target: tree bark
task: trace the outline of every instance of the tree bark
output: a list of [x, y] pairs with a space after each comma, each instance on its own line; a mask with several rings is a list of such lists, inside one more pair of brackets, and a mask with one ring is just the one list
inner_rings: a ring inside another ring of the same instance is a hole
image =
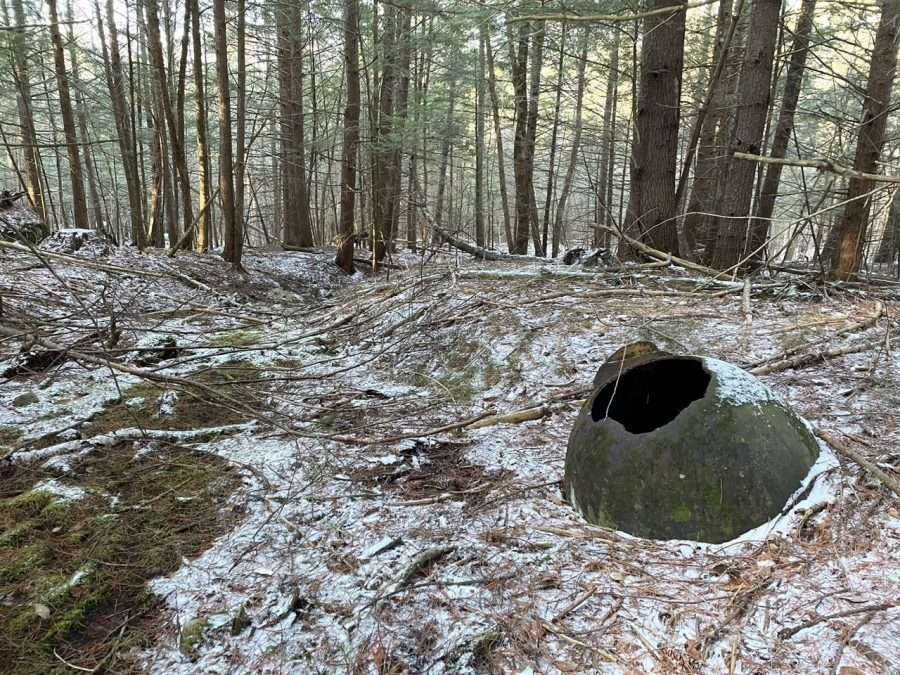
[[[686, 241], [690, 250], [685, 254], [698, 254], [697, 245], [707, 242], [706, 232], [709, 228], [710, 215], [715, 207], [718, 157], [722, 152], [717, 143], [725, 124], [728, 115], [725, 106], [725, 97], [728, 85], [726, 79], [721, 75], [710, 82], [709, 109], [703, 120], [698, 141], [697, 155], [692, 186], [683, 226]], [[712, 68], [721, 68], [723, 72], [729, 55], [730, 37], [732, 41], [740, 16], [732, 16], [733, 0], [720, 0], [712, 63]], [[703, 258], [707, 260], [711, 251], [705, 251]]]
[[536, 148], [536, 134], [537, 128], [545, 36], [545, 23], [541, 21], [536, 21], [533, 26], [531, 52], [531, 77], [528, 110], [527, 137], [527, 169], [526, 173], [530, 228], [536, 256], [545, 257], [545, 251], [541, 240], [534, 182], [534, 171]]
[[504, 223], [504, 231], [507, 247], [511, 252], [514, 241], [511, 223], [508, 197], [503, 138], [499, 110], [499, 101], [496, 88], [496, 79], [492, 45], [486, 29], [483, 24], [480, 30], [481, 38], [485, 45], [485, 50], [487, 70], [487, 81], [491, 102], [494, 134], [497, 148], [498, 179]]
[[384, 13], [381, 34], [382, 38], [381, 51], [382, 56], [381, 79], [378, 101], [373, 153], [373, 218], [374, 230], [373, 253], [374, 260], [378, 262], [384, 259], [393, 222], [395, 173], [400, 172], [396, 162], [400, 156], [394, 152], [395, 137], [393, 133], [395, 109], [397, 93], [397, 44], [398, 10], [387, 3], [384, 7]]
[[54, 55], [55, 71], [58, 88], [58, 94], [68, 157], [75, 228], [90, 229], [82, 170], [75, 120], [72, 105], [63, 45], [59, 27], [59, 21], [56, 0], [47, 0], [50, 17], [50, 31]]
[[[764, 140], [764, 129], [771, 96], [771, 81], [775, 46], [782, 0], [756, 0], [753, 6], [742, 70], [739, 83], [737, 115], [729, 148], [729, 158], [735, 151], [759, 154]], [[757, 166], [752, 162], [731, 160], [728, 164], [727, 171], [728, 178], [717, 210], [716, 240], [711, 260], [712, 267], [723, 270], [733, 267], [748, 254], [751, 240], [749, 218]]]
[[25, 187], [32, 205], [42, 216], [45, 222], [49, 222], [49, 213], [45, 203], [40, 174], [40, 152], [38, 147], [31, 101], [31, 88], [27, 54], [25, 27], [26, 23], [22, 0], [12, 0], [12, 4], [15, 26], [11, 39], [14, 63], [13, 71], [16, 83], [17, 105], [21, 129], [21, 137], [24, 148], [23, 156]]
[[[455, 78], [451, 75], [448, 112], [444, 130], [439, 173], [437, 194], [434, 220], [437, 226], [443, 226], [444, 202], [449, 164], [452, 145], [452, 131], [456, 101], [456, 92], [457, 84]], [[439, 229], [435, 228], [432, 238], [433, 242], [440, 242], [441, 238]]]
[[[676, 185], [680, 98], [684, 55], [685, 11], [666, 17], [651, 16], [644, 20], [640, 73], [640, 86], [637, 108], [629, 209], [627, 230], [635, 233], [634, 238], [650, 244], [655, 248], [670, 253], [678, 253], [678, 240], [676, 224]], [[623, 239], [619, 245], [619, 256], [626, 258], [633, 257], [634, 253]], [[647, 6], [650, 10], [668, 6], [668, 0], [648, 0]]]
[[[246, 162], [246, 113], [247, 109], [246, 100], [247, 81], [246, 70], [246, 0], [237, 0], [236, 13], [236, 53], [237, 81], [236, 85], [235, 172], [235, 208], [236, 216], [241, 222], [243, 229], [245, 221], [245, 184]], [[302, 25], [297, 11], [297, 23], [293, 27], [293, 31], [297, 36], [299, 41]]]
[[341, 168], [340, 217], [339, 232], [340, 236], [337, 260], [338, 265], [348, 274], [353, 274], [353, 242], [359, 135], [360, 101], [360, 80], [358, 50], [359, 36], [359, 0], [346, 0], [344, 7], [344, 69], [347, 86], [346, 103], [344, 114], [343, 143]]
[[530, 208], [528, 170], [529, 165], [528, 140], [528, 103], [527, 80], [528, 48], [528, 23], [523, 23], [519, 26], [518, 39], [518, 49], [516, 49], [511, 26], [508, 35], [513, 86], [515, 94], [515, 122], [514, 159], [516, 219], [515, 224], [514, 239], [510, 246], [510, 253], [522, 255], [527, 253], [531, 213]]
[[200, 16], [198, 0], [186, 0], [190, 8], [193, 58], [193, 69], [196, 109], [197, 156], [199, 180], [199, 205], [201, 216], [197, 227], [196, 248], [201, 253], [208, 251], [210, 233], [212, 228], [211, 209], [206, 206], [210, 200], [210, 190], [211, 176], [207, 130], [207, 116], [205, 92], [205, 76], [200, 27]]
[[559, 252], [560, 242], [564, 237], [565, 219], [568, 199], [573, 185], [580, 149], [583, 115], [582, 116], [586, 74], [586, 68], [588, 52], [588, 33], [586, 29], [581, 37], [581, 46], [578, 67], [573, 138], [569, 162], [558, 202], [553, 230], [552, 251], [552, 257], [556, 258]]
[[476, 85], [475, 158], [476, 167], [475, 172], [475, 237], [477, 247], [485, 248], [485, 216], [484, 193], [484, 153], [485, 131], [484, 109], [485, 99], [485, 45], [484, 30], [479, 34], [478, 53], [477, 81]]
[[895, 190], [891, 200], [888, 217], [876, 257], [875, 262], [892, 264], [896, 261], [898, 249], [900, 251], [900, 188]]
[[[563, 81], [563, 77], [567, 30], [563, 23], [559, 47], [559, 58], [557, 66], [557, 72], [556, 95], [552, 130], [551, 135], [547, 186], [544, 207], [544, 216], [541, 242], [543, 250], [546, 254], [548, 243], [549, 226], [554, 192], [556, 149], [559, 127]], [[558, 254], [558, 239], [554, 236], [553, 258]]]
[[302, 20], [299, 5], [287, 3], [278, 8], [278, 34], [282, 149], [284, 244], [307, 248], [313, 246], [306, 179], [303, 96], [303, 57], [301, 28]]
[[[610, 57], [605, 98], [604, 112], [601, 132], [600, 157], [598, 170], [597, 191], [596, 197], [598, 205], [596, 222], [601, 225], [608, 225], [611, 203], [613, 169], [616, 108], [618, 97], [620, 32], [615, 30], [613, 44], [610, 49]], [[602, 230], [594, 230], [593, 235], [594, 246], [600, 246], [599, 236]]]
[[237, 271], [242, 269], [241, 263], [243, 244], [242, 226], [235, 213], [235, 195], [234, 191], [230, 92], [225, 5], [225, 0], [213, 0], [218, 100], [218, 117], [220, 137], [220, 156], [219, 187], [221, 196], [224, 225], [224, 259], [230, 262]]
[[155, 74], [157, 94], [160, 98], [160, 108], [164, 120], [158, 120], [158, 124], [166, 124], [168, 131], [168, 142], [171, 146], [176, 171], [181, 194], [183, 221], [182, 232], [189, 230], [193, 221], [191, 188], [184, 147], [179, 135], [179, 126], [171, 100], [163, 54], [159, 23], [158, 0], [145, 0], [145, 7], [150, 57]]
[[[410, 83], [412, 13], [411, 9], [403, 7], [400, 11], [400, 20], [397, 39], [399, 43], [399, 55], [398, 84], [394, 130], [396, 140], [393, 145], [393, 155], [392, 159], [395, 169], [393, 176], [392, 219], [388, 241], [389, 247], [393, 248], [399, 226], [402, 185], [402, 153], [405, 149], [406, 129]], [[409, 201], [412, 191], [407, 194], [407, 214], [410, 210]]]
[[102, 205], [100, 200], [95, 169], [88, 130], [88, 114], [85, 101], [80, 86], [80, 77], [78, 57], [76, 51], [76, 43], [74, 33], [74, 21], [72, 7], [72, 0], [68, 0], [67, 10], [69, 58], [71, 65], [72, 82], [75, 92], [75, 101], [78, 129], [84, 148], [84, 165], [87, 176], [88, 196], [91, 211], [93, 215], [93, 225], [95, 229], [105, 231]]
[[[770, 153], [773, 158], [785, 158], [794, 127], [794, 118], [802, 86], [803, 78], [813, 24], [816, 0], [803, 0], [794, 34], [781, 107]], [[762, 186], [751, 241], [751, 248], [755, 249], [766, 242], [779, 186], [783, 166], [777, 163], [768, 165]]]
[[[900, 3], [895, 0], [880, 0], [881, 16], [875, 39], [857, 144], [854, 166], [856, 171], [875, 174], [882, 150], [893, 84], [897, 69], [898, 39], [900, 32]], [[838, 226], [837, 246], [831, 262], [831, 272], [837, 279], [850, 279], [858, 272], [861, 265], [871, 209], [871, 197], [865, 195], [872, 190], [872, 181], [854, 177], [849, 180], [846, 208]]]

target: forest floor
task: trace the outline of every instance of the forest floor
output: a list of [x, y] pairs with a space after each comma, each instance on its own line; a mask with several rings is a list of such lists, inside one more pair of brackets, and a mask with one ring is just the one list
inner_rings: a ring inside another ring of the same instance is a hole
[[[491, 264], [443, 254], [427, 264], [402, 254], [399, 269], [350, 279], [336, 272], [328, 255], [250, 251], [244, 275], [234, 273], [216, 256], [138, 254], [127, 248], [79, 253], [81, 262], [0, 250], [0, 487], [0, 669], [18, 673], [103, 669], [165, 673], [762, 673], [890, 673], [900, 667], [900, 500], [844, 455], [823, 451], [810, 493], [778, 519], [727, 544], [645, 540], [587, 524], [560, 496], [568, 433], [598, 366], [621, 345], [646, 338], [673, 352], [708, 355], [771, 374], [760, 377], [808, 420], [895, 476], [900, 470], [900, 356], [890, 345], [900, 311], [900, 287], [815, 286], [798, 275], [758, 280], [744, 298], [740, 285], [690, 276], [682, 270], [638, 268], [578, 275], [541, 274], [539, 265]], [[495, 417], [524, 409], [516, 424]]]

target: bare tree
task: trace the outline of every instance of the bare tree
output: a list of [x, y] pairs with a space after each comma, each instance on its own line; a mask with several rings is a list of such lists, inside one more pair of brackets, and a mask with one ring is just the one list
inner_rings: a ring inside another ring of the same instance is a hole
[[74, 219], [76, 228], [89, 229], [89, 222], [74, 112], [72, 106], [68, 76], [62, 39], [59, 29], [59, 21], [56, 0], [47, 0], [50, 17], [50, 31], [53, 48], [58, 94], [68, 157]]
[[485, 99], [485, 42], [484, 31], [479, 34], [478, 53], [478, 64], [476, 76], [477, 80], [476, 84], [475, 157], [476, 166], [475, 177], [475, 237], [477, 246], [484, 247], [485, 243], [485, 215], [484, 192], [484, 153], [485, 131], [484, 109]]
[[220, 139], [220, 158], [219, 185], [224, 223], [224, 259], [230, 262], [237, 271], [242, 269], [243, 228], [241, 223], [236, 216], [233, 171], [231, 112], [229, 78], [225, 0], [213, 0], [218, 100], [218, 116]]
[[[159, 23], [158, 0], [145, 0], [146, 23], [148, 35], [148, 47], [155, 77], [156, 91], [159, 101], [159, 109], [163, 119], [158, 120], [158, 124], [166, 123], [168, 131], [168, 142], [171, 146], [180, 189], [183, 214], [183, 232], [191, 227], [193, 220], [190, 176], [187, 167], [186, 156], [179, 130], [179, 126], [171, 100], [167, 75], [163, 54]], [[162, 161], [167, 161], [165, 152]], [[172, 244], [176, 243], [173, 237]]]
[[573, 184], [580, 150], [583, 121], [583, 103], [585, 86], [588, 51], [588, 31], [584, 30], [580, 39], [581, 48], [578, 63], [578, 67], [576, 91], [574, 127], [569, 163], [559, 197], [553, 231], [552, 246], [552, 254], [554, 258], [558, 255], [561, 240], [565, 239], [565, 219], [568, 200]]
[[485, 50], [487, 70], [487, 82], [491, 100], [493, 128], [497, 151], [498, 182], [504, 222], [504, 231], [507, 248], [511, 251], [514, 242], [509, 209], [502, 130], [500, 118], [493, 51], [490, 40], [487, 34], [486, 28], [482, 24], [481, 31], [481, 39], [485, 46]]
[[14, 63], [14, 75], [16, 83], [17, 105], [19, 116], [22, 142], [25, 147], [23, 161], [25, 172], [25, 187], [32, 205], [41, 213], [46, 222], [49, 216], [45, 203], [40, 176], [40, 153], [38, 147], [31, 101], [31, 87], [27, 51], [25, 27], [26, 23], [22, 0], [12, 0], [15, 28], [12, 34], [12, 47]]
[[[680, 100], [684, 51], [685, 12], [681, 11], [669, 16], [652, 15], [644, 19], [640, 67], [640, 85], [637, 105], [635, 138], [632, 155], [631, 189], [626, 232], [662, 251], [678, 253], [678, 239], [675, 219], [676, 211], [676, 180]], [[635, 254], [623, 238], [619, 245], [619, 256], [633, 258]], [[648, 10], [669, 6], [668, 0], [648, 0]]]
[[[729, 149], [732, 154], [737, 151], [759, 154], [764, 142], [764, 131], [771, 95], [771, 81], [781, 0], [755, 0], [753, 7], [739, 85], [737, 111]], [[727, 269], [741, 261], [750, 251], [750, 212], [757, 166], [752, 162], [733, 160], [728, 165], [728, 179], [717, 209], [717, 232], [711, 263], [716, 269]]]
[[309, 213], [309, 201], [307, 189], [304, 133], [303, 86], [303, 56], [301, 27], [302, 23], [301, 9], [298, 4], [286, 3], [279, 7], [277, 13], [281, 119], [283, 215], [284, 220], [283, 235], [285, 244], [298, 247], [312, 247], [313, 241]]
[[[880, 0], [881, 16], [875, 39], [858, 138], [853, 169], [865, 173], [875, 173], [882, 150], [893, 83], [896, 75], [898, 50], [898, 37], [900, 33], [900, 3], [895, 0]], [[860, 268], [870, 214], [872, 181], [853, 176], [849, 181], [846, 206], [839, 224], [836, 250], [831, 262], [831, 274], [840, 279], [850, 279]]]
[[346, 103], [344, 114], [343, 143], [341, 169], [340, 211], [338, 264], [348, 275], [353, 272], [353, 242], [359, 135], [360, 103], [360, 77], [358, 47], [359, 35], [359, 0], [346, 0], [344, 7], [344, 67], [347, 86]]
[[196, 108], [197, 158], [199, 170], [199, 198], [198, 205], [201, 215], [197, 230], [196, 245], [198, 252], [205, 253], [209, 246], [209, 238], [212, 225], [211, 209], [207, 206], [210, 200], [210, 183], [211, 177], [207, 131], [207, 116], [205, 92], [205, 77], [200, 28], [200, 16], [198, 0], [186, 0], [190, 12], [193, 56], [193, 72], [194, 76]]
[[[816, 0], [803, 0], [794, 33], [790, 59], [786, 76], [783, 97], [770, 153], [772, 158], [784, 158], [794, 129], [794, 119], [801, 90], [813, 24]], [[768, 164], [762, 187], [751, 239], [751, 249], [756, 249], [766, 241], [769, 229], [769, 222], [773, 214], [783, 165], [779, 163]]]

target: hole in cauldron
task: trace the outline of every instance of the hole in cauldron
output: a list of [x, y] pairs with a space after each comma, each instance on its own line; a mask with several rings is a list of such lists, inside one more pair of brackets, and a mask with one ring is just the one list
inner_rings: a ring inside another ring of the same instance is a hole
[[672, 421], [692, 402], [704, 397], [710, 378], [698, 359], [672, 359], [657, 360], [628, 370], [618, 379], [609, 382], [595, 398], [591, 412], [593, 421], [598, 422], [608, 417], [622, 424], [628, 432], [635, 434], [647, 433]]

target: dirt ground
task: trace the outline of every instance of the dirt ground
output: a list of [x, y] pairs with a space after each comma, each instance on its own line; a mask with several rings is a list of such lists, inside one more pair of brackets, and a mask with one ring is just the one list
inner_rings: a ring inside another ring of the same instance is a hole
[[[0, 611], [24, 622], [35, 648], [2, 647], [11, 672], [65, 671], [69, 667], [168, 673], [773, 673], [891, 673], [900, 668], [900, 500], [871, 473], [826, 445], [809, 493], [778, 519], [725, 545], [645, 540], [588, 524], [563, 500], [560, 488], [569, 431], [596, 370], [608, 355], [627, 342], [649, 340], [672, 352], [710, 356], [751, 369], [811, 423], [897, 478], [900, 358], [892, 348], [900, 286], [817, 285], [799, 274], [754, 280], [746, 294], [742, 284], [693, 276], [676, 268], [629, 268], [592, 273], [554, 266], [491, 264], [453, 256], [398, 256], [399, 270], [346, 278], [333, 269], [328, 255], [251, 251], [241, 276], [214, 257], [144, 255], [118, 249], [81, 263], [8, 251], [0, 253], [0, 359], [0, 451], [5, 488], [0, 497]], [[64, 525], [43, 510], [53, 504], [77, 511], [92, 542], [101, 528], [118, 536], [133, 512], [157, 511], [160, 521], [133, 531], [134, 562], [82, 552], [29, 561], [36, 545], [47, 549]], [[121, 473], [145, 465], [182, 467], [142, 492], [122, 484]], [[175, 558], [148, 565], [154, 528], [177, 530]], [[25, 541], [10, 513], [30, 499], [36, 528]], [[118, 576], [84, 571], [133, 564], [129, 585]], [[136, 575], [149, 591], [139, 602], [125, 603]], [[83, 613], [60, 629], [60, 620], [77, 603]], [[114, 606], [76, 602], [98, 592]], [[95, 463], [114, 454], [120, 475]], [[513, 424], [502, 416], [528, 409]]]

